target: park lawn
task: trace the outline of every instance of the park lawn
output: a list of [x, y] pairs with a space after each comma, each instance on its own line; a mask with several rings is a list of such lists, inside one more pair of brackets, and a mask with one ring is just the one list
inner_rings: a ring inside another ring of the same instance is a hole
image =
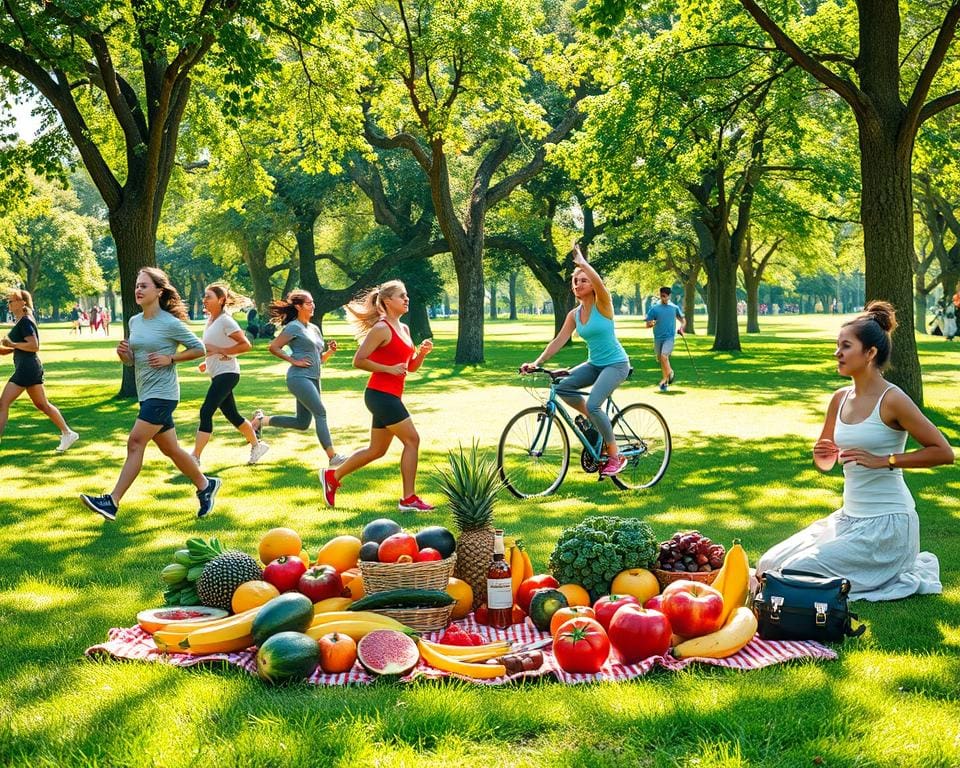
[[[41, 327], [48, 391], [82, 439], [61, 458], [51, 425], [23, 399], [15, 404], [0, 449], [0, 510], [0, 763], [7, 765], [171, 766], [566, 765], [617, 766], [960, 766], [960, 478], [955, 467], [908, 473], [921, 518], [922, 546], [939, 555], [944, 594], [884, 604], [854, 604], [870, 631], [841, 648], [839, 661], [783, 665], [748, 673], [696, 667], [677, 673], [658, 671], [630, 683], [568, 686], [546, 681], [492, 689], [454, 681], [330, 689], [299, 685], [273, 689], [234, 669], [184, 670], [153, 664], [85, 660], [83, 649], [106, 639], [109, 627], [132, 625], [137, 610], [159, 603], [158, 572], [188, 536], [218, 537], [228, 545], [254, 554], [259, 535], [277, 524], [296, 528], [313, 551], [338, 532], [358, 534], [365, 521], [395, 512], [399, 489], [396, 447], [385, 459], [346, 479], [334, 511], [323, 506], [316, 474], [322, 455], [312, 434], [265, 432], [273, 448], [258, 467], [246, 467], [246, 447], [221, 417], [203, 465], [225, 481], [214, 514], [199, 522], [192, 487], [153, 449], [113, 525], [82, 508], [77, 493], [109, 491], [119, 469], [135, 404], [114, 400], [118, 371], [112, 340], [71, 337], [65, 328]], [[638, 318], [617, 319], [637, 371], [617, 401], [650, 401], [665, 414], [675, 438], [673, 460], [662, 483], [643, 493], [623, 493], [574, 469], [552, 498], [518, 502], [505, 494], [497, 505], [497, 524], [527, 542], [536, 569], [543, 571], [560, 530], [592, 513], [643, 516], [661, 538], [693, 526], [726, 545], [739, 536], [752, 562], [774, 542], [839, 506], [842, 483], [838, 469], [826, 477], [813, 470], [808, 455], [830, 393], [841, 383], [830, 360], [838, 317], [765, 317], [762, 335], [746, 337], [742, 354], [710, 354], [708, 338], [689, 338], [695, 369], [681, 342], [675, 353], [677, 383], [667, 395], [654, 392], [658, 376], [649, 335]], [[509, 415], [532, 402], [513, 371], [548, 341], [553, 325], [540, 320], [487, 323], [485, 368], [453, 365], [455, 320], [435, 323], [437, 350], [408, 384], [407, 402], [422, 435], [420, 490], [426, 499], [441, 502], [434, 478], [447, 450], [475, 438], [492, 450]], [[346, 326], [332, 321], [325, 330], [344, 344], [324, 371], [322, 389], [339, 451], [363, 446], [369, 420], [361, 400], [364, 375], [349, 368], [353, 346]], [[960, 346], [925, 336], [919, 340], [928, 413], [954, 446], [960, 446]], [[260, 345], [242, 359], [241, 410], [292, 411], [280, 363]], [[181, 365], [180, 439], [190, 442], [207, 381], [189, 365]], [[452, 523], [442, 506], [409, 524]], [[558, 356], [559, 363], [574, 364], [585, 356], [580, 344]]]

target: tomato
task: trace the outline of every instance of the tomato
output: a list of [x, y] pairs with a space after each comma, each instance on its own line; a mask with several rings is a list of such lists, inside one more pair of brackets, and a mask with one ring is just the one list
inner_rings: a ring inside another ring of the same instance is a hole
[[600, 597], [593, 605], [597, 620], [605, 630], [607, 630], [611, 620], [618, 609], [624, 605], [629, 604], [635, 604], [639, 605], [640, 601], [635, 597], [631, 595], [622, 595], [613, 594]]
[[571, 619], [560, 626], [553, 642], [553, 652], [559, 666], [566, 672], [591, 674], [599, 671], [607, 660], [610, 650], [610, 642], [602, 626], [593, 619], [581, 617]]
[[475, 621], [479, 624], [484, 625], [488, 625], [488, 608], [486, 603], [483, 603], [478, 606], [474, 613]]
[[517, 590], [516, 599], [516, 603], [525, 613], [529, 612], [530, 601], [535, 590], [543, 588], [555, 588], [559, 586], [559, 582], [551, 575], [545, 574], [543, 575], [536, 575], [522, 581]]
[[550, 630], [551, 637], [556, 637], [557, 631], [562, 624], [571, 619], [579, 617], [586, 618], [595, 618], [595, 613], [592, 607], [573, 605], [572, 606], [561, 608], [554, 613], [551, 619]]

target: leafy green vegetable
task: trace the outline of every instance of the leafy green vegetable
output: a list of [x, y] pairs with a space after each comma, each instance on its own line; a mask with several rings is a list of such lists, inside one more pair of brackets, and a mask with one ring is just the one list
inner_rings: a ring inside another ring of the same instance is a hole
[[550, 570], [560, 583], [577, 583], [587, 589], [593, 599], [609, 593], [610, 584], [617, 573], [630, 568], [650, 568], [654, 564], [658, 550], [658, 541], [649, 525], [642, 520], [612, 516], [593, 516], [563, 531], [550, 558]]

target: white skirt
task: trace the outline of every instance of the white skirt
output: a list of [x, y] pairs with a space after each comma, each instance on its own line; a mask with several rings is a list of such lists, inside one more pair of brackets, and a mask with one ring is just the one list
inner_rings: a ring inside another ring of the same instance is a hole
[[841, 508], [773, 547], [762, 556], [756, 568], [758, 574], [783, 567], [828, 576], [843, 576], [851, 582], [850, 600], [884, 601], [903, 598], [916, 594], [940, 594], [939, 562], [933, 553], [919, 551], [919, 521], [916, 512], [865, 518], [847, 516]]

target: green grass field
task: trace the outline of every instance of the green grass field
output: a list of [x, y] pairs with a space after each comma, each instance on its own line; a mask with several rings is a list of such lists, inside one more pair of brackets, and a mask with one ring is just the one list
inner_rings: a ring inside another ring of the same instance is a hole
[[[41, 327], [48, 393], [82, 438], [65, 456], [56, 455], [57, 433], [23, 396], [15, 405], [0, 447], [0, 712], [0, 764], [28, 766], [542, 766], [959, 766], [960, 762], [960, 479], [956, 466], [908, 473], [921, 518], [922, 547], [939, 555], [944, 594], [884, 604], [854, 604], [870, 631], [842, 647], [838, 662], [791, 664], [748, 673], [693, 667], [679, 674], [659, 671], [630, 683], [572, 686], [543, 682], [490, 689], [457, 682], [325, 689], [301, 685], [272, 689], [234, 669], [180, 670], [162, 665], [85, 660], [83, 649], [105, 639], [109, 627], [132, 625], [137, 611], [160, 602], [158, 573], [185, 538], [217, 536], [231, 547], [255, 553], [259, 535], [275, 525], [294, 527], [313, 551], [336, 533], [358, 533], [365, 522], [394, 512], [399, 495], [398, 446], [381, 461], [346, 479], [334, 511], [324, 507], [316, 474], [322, 455], [313, 433], [265, 431], [272, 448], [260, 466], [247, 467], [244, 441], [219, 417], [203, 466], [225, 482], [213, 515], [198, 522], [192, 486], [153, 448], [114, 525], [85, 510], [76, 495], [109, 491], [120, 468], [136, 404], [114, 399], [119, 371], [112, 340], [71, 337], [65, 328]], [[636, 317], [617, 323], [637, 370], [617, 400], [651, 402], [665, 414], [674, 436], [674, 456], [663, 482], [647, 492], [626, 494], [573, 469], [555, 497], [520, 503], [504, 494], [496, 511], [497, 524], [527, 541], [536, 569], [543, 571], [560, 530], [589, 514], [602, 513], [643, 517], [661, 538], [693, 526], [726, 545], [739, 536], [753, 562], [771, 544], [840, 505], [840, 470], [823, 477], [812, 468], [809, 451], [831, 392], [842, 384], [831, 362], [836, 316], [766, 318], [762, 335], [745, 337], [743, 354], [710, 354], [706, 337], [688, 340], [703, 382], [698, 385], [682, 343], [674, 356], [678, 382], [667, 395], [654, 392], [658, 376], [649, 334]], [[492, 450], [509, 415], [532, 401], [513, 372], [548, 342], [553, 327], [545, 321], [487, 324], [485, 368], [453, 365], [455, 320], [435, 323], [437, 350], [408, 384], [406, 401], [422, 436], [419, 491], [439, 509], [409, 524], [451, 524], [434, 481], [447, 450], [476, 438]], [[343, 452], [364, 445], [370, 420], [361, 400], [365, 375], [348, 365], [354, 348], [346, 327], [332, 322], [325, 331], [344, 345], [324, 371], [323, 392], [337, 449]], [[919, 340], [928, 416], [960, 447], [960, 346], [925, 336]], [[244, 413], [293, 411], [280, 363], [260, 345], [244, 357], [238, 396]], [[182, 403], [177, 412], [180, 440], [190, 446], [207, 380], [189, 365], [181, 365]], [[572, 365], [585, 357], [580, 344], [558, 355], [557, 362]], [[3, 381], [12, 367], [8, 356], [0, 364]]]

